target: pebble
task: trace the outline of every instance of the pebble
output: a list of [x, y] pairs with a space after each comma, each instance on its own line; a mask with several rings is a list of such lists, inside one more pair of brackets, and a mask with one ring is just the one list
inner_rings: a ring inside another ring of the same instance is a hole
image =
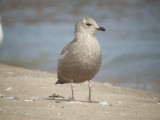
[[118, 104], [121, 104], [123, 102], [119, 101], [118, 100]]
[[6, 89], [8, 91], [13, 90], [12, 86], [11, 86]]
[[26, 102], [33, 102], [33, 100], [23, 100]]
[[3, 96], [4, 95], [0, 94], [0, 98], [3, 98]]
[[102, 102], [98, 103], [104, 106], [108, 104], [106, 101], [104, 102]]
[[10, 96], [6, 98], [10, 100], [15, 100], [17, 98]]

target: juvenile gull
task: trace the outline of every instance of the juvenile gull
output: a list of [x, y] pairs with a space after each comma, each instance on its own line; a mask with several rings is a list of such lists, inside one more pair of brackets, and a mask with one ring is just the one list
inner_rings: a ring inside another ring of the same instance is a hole
[[105, 31], [105, 28], [101, 27], [98, 26], [94, 19], [87, 17], [80, 19], [77, 23], [75, 27], [75, 37], [73, 41], [72, 41], [64, 47], [59, 58], [58, 63], [58, 81], [55, 83], [58, 84], [72, 83], [71, 86], [72, 96], [72, 100], [76, 100], [74, 99], [73, 88], [73, 84], [76, 83], [81, 83], [87, 81], [89, 81], [89, 96], [88, 101], [91, 102], [91, 85], [90, 81], [96, 74], [99, 71], [101, 64], [102, 59], [101, 54], [101, 49], [97, 40], [94, 34], [97, 30], [104, 31]]

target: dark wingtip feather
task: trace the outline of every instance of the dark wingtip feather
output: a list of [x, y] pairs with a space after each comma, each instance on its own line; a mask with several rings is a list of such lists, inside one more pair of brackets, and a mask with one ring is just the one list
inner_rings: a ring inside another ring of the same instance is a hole
[[59, 84], [59, 82], [58, 80], [55, 84], [55, 85], [58, 84]]
[[54, 84], [61, 84], [70, 83], [70, 82], [63, 78], [58, 74], [58, 81]]
[[58, 80], [55, 84], [64, 84], [62, 81]]
[[54, 84], [61, 84], [70, 83], [68, 81], [60, 80], [59, 80]]

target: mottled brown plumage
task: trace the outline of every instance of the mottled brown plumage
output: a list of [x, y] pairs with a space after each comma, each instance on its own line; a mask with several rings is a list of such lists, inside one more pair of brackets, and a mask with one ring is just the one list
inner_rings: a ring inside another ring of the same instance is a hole
[[[64, 47], [59, 58], [58, 63], [58, 81], [55, 83], [57, 84], [72, 83], [81, 83], [85, 81], [90, 81], [96, 74], [99, 71], [101, 64], [102, 59], [101, 54], [101, 50], [98, 42], [94, 34], [97, 30], [105, 31], [105, 29], [101, 27], [99, 27], [93, 19], [88, 17], [86, 18], [80, 19], [77, 23], [75, 27], [75, 37], [73, 41], [72, 41]], [[73, 86], [72, 89], [73, 91]], [[72, 97], [74, 100], [73, 96]]]

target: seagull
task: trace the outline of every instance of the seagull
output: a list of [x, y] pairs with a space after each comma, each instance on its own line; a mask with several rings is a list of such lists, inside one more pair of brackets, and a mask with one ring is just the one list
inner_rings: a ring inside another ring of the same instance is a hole
[[57, 74], [58, 81], [54, 84], [60, 84], [71, 83], [72, 101], [75, 101], [74, 95], [73, 88], [74, 83], [81, 83], [87, 81], [89, 82], [88, 86], [89, 90], [89, 94], [88, 101], [91, 102], [92, 102], [91, 97], [91, 84], [90, 80], [96, 75], [99, 70], [100, 69], [102, 60], [101, 49], [97, 39], [96, 38], [94, 34], [97, 31], [105, 31], [105, 28], [101, 27], [98, 26], [94, 19], [93, 19], [89, 17], [85, 17], [81, 19], [80, 19], [75, 26], [75, 30], [74, 35], [75, 33], [75, 38], [69, 43], [64, 47], [60, 55], [58, 62], [58, 68], [57, 66], [58, 76]]
[[1, 14], [0, 17], [0, 45], [2, 43], [3, 37], [3, 32], [1, 22]]

